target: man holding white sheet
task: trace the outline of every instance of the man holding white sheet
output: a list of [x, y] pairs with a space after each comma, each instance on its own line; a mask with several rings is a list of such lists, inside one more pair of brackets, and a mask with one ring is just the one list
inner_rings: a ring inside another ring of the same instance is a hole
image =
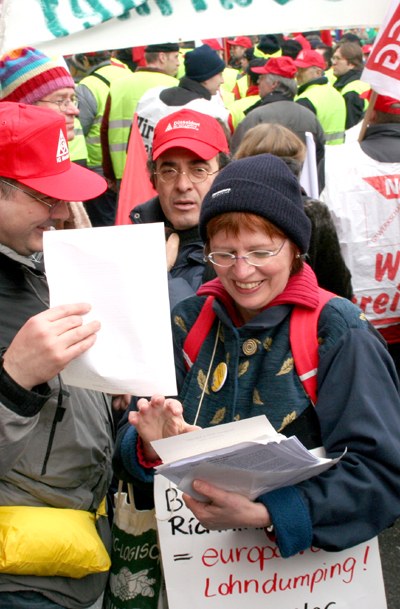
[[[101, 393], [63, 385], [59, 374], [66, 365], [93, 345], [100, 325], [96, 320], [85, 324], [83, 316], [91, 309], [88, 303], [76, 303], [48, 308], [48, 286], [41, 262], [44, 232], [53, 229], [57, 221], [69, 217], [67, 202], [94, 198], [104, 192], [107, 183], [100, 176], [70, 162], [64, 117], [49, 109], [4, 101], [0, 106], [0, 323], [0, 415], [2, 423], [0, 442], [0, 525], [4, 545], [0, 566], [0, 606], [27, 609], [87, 608], [94, 604], [104, 591], [109, 565], [109, 524], [102, 507], [111, 480], [112, 422], [110, 400]], [[14, 542], [7, 548], [7, 526], [13, 527]]]

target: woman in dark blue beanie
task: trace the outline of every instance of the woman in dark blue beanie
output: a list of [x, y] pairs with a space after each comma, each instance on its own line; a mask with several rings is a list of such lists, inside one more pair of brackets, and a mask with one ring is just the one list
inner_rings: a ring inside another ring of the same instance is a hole
[[[396, 372], [387, 350], [358, 307], [349, 301], [321, 290], [311, 269], [303, 260], [310, 239], [310, 222], [305, 214], [298, 181], [282, 160], [268, 153], [231, 162], [220, 171], [202, 204], [200, 231], [205, 243], [205, 257], [217, 272], [217, 279], [203, 285], [196, 295], [179, 303], [172, 312], [179, 400], [158, 397], [137, 400], [137, 410], [129, 412], [129, 422], [120, 430], [118, 460], [125, 476], [140, 487], [151, 485], [158, 456], [149, 441], [191, 431], [194, 425], [206, 427], [265, 414], [276, 430], [287, 436], [296, 435], [309, 450], [321, 446], [328, 457], [342, 457], [334, 467], [305, 481], [262, 494], [253, 501], [242, 495], [218, 488], [204, 480], [196, 480], [192, 487], [208, 500], [204, 503], [184, 493], [183, 498], [187, 506], [206, 529], [272, 528], [281, 557], [289, 557], [313, 546], [336, 552], [368, 540], [393, 523], [400, 514], [398, 483], [400, 472], [400, 402]], [[302, 370], [299, 344], [311, 337], [311, 351], [316, 357], [315, 366]], [[259, 530], [260, 546], [265, 543], [264, 532]]]

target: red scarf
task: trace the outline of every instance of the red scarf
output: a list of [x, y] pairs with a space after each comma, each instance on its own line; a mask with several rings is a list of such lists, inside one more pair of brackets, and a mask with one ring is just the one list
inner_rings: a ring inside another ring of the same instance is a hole
[[[263, 310], [283, 304], [291, 304], [306, 307], [304, 308], [315, 309], [319, 301], [318, 286], [316, 277], [312, 269], [308, 264], [304, 264], [303, 269], [289, 278], [284, 290], [262, 309]], [[217, 278], [200, 286], [197, 292], [198, 295], [213, 295], [223, 304], [236, 327], [243, 325], [243, 321], [236, 307], [235, 302], [225, 289], [219, 278]]]

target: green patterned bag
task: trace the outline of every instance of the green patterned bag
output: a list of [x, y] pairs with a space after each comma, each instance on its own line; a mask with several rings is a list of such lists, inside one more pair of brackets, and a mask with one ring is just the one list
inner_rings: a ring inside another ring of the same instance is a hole
[[157, 539], [155, 510], [138, 511], [135, 506], [132, 487], [128, 485], [129, 503], [127, 499], [127, 493], [122, 492], [122, 481], [115, 496], [115, 510], [112, 531], [112, 545], [110, 577], [104, 597], [104, 609], [162, 609], [162, 586], [161, 559]]

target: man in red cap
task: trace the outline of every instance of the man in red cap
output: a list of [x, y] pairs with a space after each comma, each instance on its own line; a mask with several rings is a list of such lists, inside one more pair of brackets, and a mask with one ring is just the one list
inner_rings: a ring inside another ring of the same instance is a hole
[[[100, 323], [84, 319], [91, 306], [86, 303], [75, 303], [49, 308], [49, 294], [41, 258], [44, 233], [69, 216], [67, 201], [86, 200], [100, 195], [106, 188], [105, 179], [70, 161], [65, 117], [51, 109], [5, 101], [0, 104], [0, 318], [0, 416], [2, 422], [0, 436], [0, 506], [8, 515], [1, 520], [2, 558], [0, 572], [0, 606], [25, 608], [90, 607], [100, 597], [106, 584], [109, 560], [106, 550], [110, 533], [107, 517], [98, 515], [96, 528], [91, 524], [93, 547], [92, 556], [87, 556], [79, 521], [93, 522], [110, 485], [112, 440], [109, 399], [101, 393], [63, 385], [59, 375], [65, 366], [93, 346]], [[10, 550], [5, 544], [9, 535], [13, 540]]]
[[325, 64], [323, 56], [318, 52], [314, 50], [302, 50], [294, 61], [297, 68], [296, 78], [298, 86], [298, 91], [295, 101], [305, 107], [310, 109], [318, 118], [323, 128], [325, 134], [326, 144], [330, 145], [343, 143], [346, 118], [346, 105], [343, 96], [331, 86], [324, 74]]
[[[361, 142], [351, 141], [339, 147], [330, 147], [326, 154], [326, 187], [322, 195], [332, 212], [345, 260], [352, 274], [352, 283], [357, 303], [386, 340], [397, 369], [400, 375], [400, 322], [399, 271], [400, 197], [400, 100], [384, 95], [377, 95], [373, 108], [370, 112], [369, 123]], [[369, 91], [361, 95], [369, 100], [372, 95]]]
[[232, 138], [231, 145], [232, 154], [235, 152], [247, 130], [261, 123], [278, 123], [292, 130], [305, 142], [305, 132], [312, 132], [316, 145], [317, 162], [319, 163], [323, 160], [325, 139], [322, 127], [314, 112], [293, 102], [297, 91], [295, 76], [297, 69], [293, 59], [287, 56], [271, 57], [264, 66], [250, 68], [255, 73], [260, 75], [258, 80], [260, 100], [246, 111], [246, 118], [240, 122]]
[[185, 297], [194, 294], [203, 281], [205, 268], [203, 256], [203, 245], [198, 232], [198, 226], [201, 204], [219, 170], [229, 162], [229, 149], [225, 133], [219, 121], [213, 117], [187, 108], [183, 108], [159, 120], [155, 128], [151, 159], [148, 164], [151, 181], [158, 192], [158, 196], [134, 208], [129, 216], [134, 224], [154, 222], [164, 222], [166, 230], [169, 279], [169, 288], [171, 307]]
[[243, 56], [246, 49], [253, 48], [253, 44], [251, 38], [247, 36], [238, 36], [233, 39], [229, 39], [226, 41], [230, 48], [230, 59], [229, 63], [231, 67], [240, 70], [241, 66], [241, 60]]

